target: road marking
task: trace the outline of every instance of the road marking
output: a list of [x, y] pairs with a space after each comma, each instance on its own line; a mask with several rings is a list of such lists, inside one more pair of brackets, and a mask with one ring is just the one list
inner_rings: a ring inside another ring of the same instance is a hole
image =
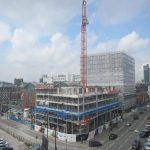
[[131, 150], [132, 147], [130, 146], [128, 150]]
[[109, 149], [116, 143], [114, 142], [112, 143], [108, 146], [108, 150]]
[[130, 137], [128, 138], [131, 138], [132, 134], [128, 136]]
[[122, 148], [124, 144], [122, 144], [117, 148], [120, 149]]
[[128, 137], [125, 141], [125, 144], [128, 140]]
[[124, 127], [124, 125], [118, 129], [118, 131], [122, 130]]

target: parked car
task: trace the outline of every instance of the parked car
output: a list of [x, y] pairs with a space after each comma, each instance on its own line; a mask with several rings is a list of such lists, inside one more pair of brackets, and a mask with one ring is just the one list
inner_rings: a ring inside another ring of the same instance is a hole
[[90, 140], [89, 143], [89, 147], [98, 147], [103, 145], [99, 142], [94, 140]]
[[6, 147], [1, 150], [13, 150], [13, 147]]
[[135, 139], [132, 144], [132, 150], [139, 150], [141, 148], [141, 144], [140, 139]]
[[147, 140], [149, 143], [150, 141], [150, 135]]
[[150, 124], [145, 124], [145, 130], [150, 130]]
[[144, 130], [139, 134], [140, 138], [146, 138], [150, 136], [150, 130]]
[[2, 138], [0, 138], [0, 145], [4, 145], [5, 147], [9, 147], [9, 143]]
[[4, 139], [2, 138], [0, 138], [0, 141], [4, 141]]
[[116, 139], [118, 136], [117, 134], [112, 133], [109, 135], [109, 139], [112, 140]]
[[146, 142], [145, 144], [144, 142], [144, 149], [146, 150], [150, 150], [150, 142]]
[[0, 150], [4, 148], [6, 148], [6, 146], [4, 144], [0, 144]]

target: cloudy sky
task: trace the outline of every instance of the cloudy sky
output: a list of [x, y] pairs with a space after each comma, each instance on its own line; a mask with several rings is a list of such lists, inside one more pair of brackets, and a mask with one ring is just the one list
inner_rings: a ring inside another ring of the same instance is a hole
[[[38, 81], [42, 74], [70, 73], [74, 73], [78, 74], [80, 69], [79, 63], [80, 53], [80, 49], [81, 7], [82, 0], [0, 0], [0, 77], [0, 81], [4, 81], [13, 82], [13, 78], [24, 78], [25, 81]], [[143, 79], [143, 65], [150, 63], [150, 18], [150, 0], [88, 0], [87, 9], [89, 24], [87, 28], [88, 34], [88, 53], [95, 53], [123, 50], [135, 58], [136, 68], [136, 80], [140, 80]]]

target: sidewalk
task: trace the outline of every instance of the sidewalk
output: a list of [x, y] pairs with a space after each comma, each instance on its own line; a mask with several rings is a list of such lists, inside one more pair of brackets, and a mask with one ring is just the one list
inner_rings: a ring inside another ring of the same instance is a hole
[[[27, 142], [32, 144], [37, 143], [41, 145], [42, 141], [42, 136], [43, 134], [39, 132], [37, 132], [33, 130], [32, 131], [30, 127], [20, 123], [18, 123], [12, 120], [7, 120], [7, 118], [5, 117], [0, 117], [1, 122], [0, 127], [0, 128], [6, 132], [7, 132], [19, 140], [24, 141], [22, 142]], [[69, 150], [72, 149], [70, 150], [76, 149], [76, 150], [85, 149], [87, 148], [87, 144], [86, 144], [87, 142], [80, 143], [82, 142], [72, 143], [68, 142], [66, 143], [65, 141], [61, 141], [57, 139], [56, 138], [57, 142], [57, 150], [61, 150], [65, 149], [67, 143], [68, 150]], [[49, 137], [49, 150], [54, 150], [54, 137]], [[11, 122], [13, 125], [16, 124], [16, 127], [12, 126], [11, 127]], [[38, 136], [38, 139], [36, 139], [36, 136]], [[70, 146], [70, 149], [69, 148]]]

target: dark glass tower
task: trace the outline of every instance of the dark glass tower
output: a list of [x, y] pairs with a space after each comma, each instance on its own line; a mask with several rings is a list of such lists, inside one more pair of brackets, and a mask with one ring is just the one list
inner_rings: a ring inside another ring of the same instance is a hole
[[145, 83], [149, 83], [150, 79], [149, 81], [149, 72], [150, 68], [149, 70], [149, 64], [148, 64], [143, 67], [144, 71], [144, 81]]

